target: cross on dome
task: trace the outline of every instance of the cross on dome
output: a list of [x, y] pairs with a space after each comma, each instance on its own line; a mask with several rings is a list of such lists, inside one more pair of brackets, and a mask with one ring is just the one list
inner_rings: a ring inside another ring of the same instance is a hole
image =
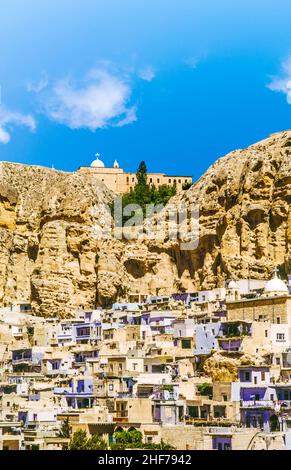
[[274, 279], [278, 279], [279, 278], [278, 274], [279, 276], [279, 271], [278, 267], [275, 267], [274, 272]]
[[94, 168], [105, 168], [104, 162], [101, 160], [100, 159], [100, 154], [98, 153], [96, 153], [95, 158], [96, 156], [96, 160], [95, 160], [91, 163], [91, 167]]

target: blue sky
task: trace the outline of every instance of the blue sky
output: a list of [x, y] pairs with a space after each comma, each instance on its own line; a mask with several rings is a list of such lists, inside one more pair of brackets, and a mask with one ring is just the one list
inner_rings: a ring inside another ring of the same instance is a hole
[[170, 174], [191, 174], [197, 179], [212, 162], [231, 150], [244, 147], [266, 137], [271, 133], [290, 128], [291, 106], [291, 0], [154, 0], [30, 0], [2, 0], [0, 14], [0, 78], [1, 90], [0, 123], [0, 160], [43, 165], [71, 172], [81, 165], [89, 165], [98, 151], [106, 164], [111, 165], [116, 158], [124, 169], [134, 171], [141, 160], [145, 159], [151, 171], [164, 171]]

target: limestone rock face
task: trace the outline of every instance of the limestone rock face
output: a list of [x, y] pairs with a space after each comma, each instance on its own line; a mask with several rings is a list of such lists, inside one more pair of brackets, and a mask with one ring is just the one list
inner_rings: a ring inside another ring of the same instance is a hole
[[[10, 305], [19, 302], [32, 303], [34, 313], [46, 316], [67, 316], [73, 314], [76, 308], [93, 308], [99, 304], [105, 306], [132, 293], [168, 294], [182, 290], [191, 291], [201, 288], [211, 288], [222, 285], [226, 278], [269, 278], [275, 265], [280, 265], [285, 274], [291, 271], [291, 130], [274, 135], [246, 149], [233, 152], [217, 161], [193, 187], [172, 199], [169, 208], [184, 204], [189, 210], [193, 206], [199, 209], [199, 241], [197, 247], [184, 251], [179, 240], [175, 240], [167, 233], [154, 240], [100, 239], [100, 233], [111, 219], [107, 206], [115, 196], [91, 174], [67, 173], [45, 168], [6, 163], [0, 163], [0, 304]], [[153, 218], [154, 223], [160, 220], [162, 214]], [[165, 227], [171, 227], [168, 220]]]
[[71, 313], [78, 307], [94, 306], [96, 302], [97, 271], [96, 271], [98, 251], [95, 229], [102, 227], [103, 219], [106, 215], [106, 205], [113, 197], [106, 187], [90, 176], [85, 178], [78, 173], [71, 174], [43, 168], [6, 163], [0, 163], [0, 300], [5, 306], [19, 302], [31, 302], [35, 313], [47, 316], [59, 315], [65, 316]]
[[257, 366], [264, 365], [264, 359], [259, 356], [253, 356], [246, 354], [242, 355], [238, 354], [236, 357], [234, 353], [230, 357], [228, 353], [215, 352], [211, 357], [207, 358], [204, 364], [203, 369], [204, 373], [209, 377], [215, 382], [234, 382], [238, 380], [238, 368], [242, 366], [248, 366], [255, 365]]
[[[183, 202], [190, 207], [195, 205], [199, 210], [199, 243], [196, 249], [182, 252], [180, 243], [170, 243], [168, 251], [176, 262], [179, 278], [184, 288], [210, 288], [223, 285], [225, 278], [269, 278], [275, 266], [280, 266], [285, 275], [291, 272], [291, 130], [274, 135], [246, 149], [235, 151], [217, 161], [191, 189], [170, 202], [177, 205]], [[161, 249], [164, 243], [160, 243]]]

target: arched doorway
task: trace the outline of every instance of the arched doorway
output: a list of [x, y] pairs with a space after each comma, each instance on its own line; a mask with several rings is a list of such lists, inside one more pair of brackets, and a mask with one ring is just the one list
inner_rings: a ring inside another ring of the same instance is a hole
[[114, 432], [116, 433], [118, 432], [122, 432], [125, 430], [121, 427], [117, 427]]

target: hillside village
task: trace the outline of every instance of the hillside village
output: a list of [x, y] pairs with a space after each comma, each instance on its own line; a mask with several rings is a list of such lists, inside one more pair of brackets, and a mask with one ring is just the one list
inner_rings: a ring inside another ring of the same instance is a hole
[[[88, 311], [78, 310], [71, 319], [44, 318], [33, 315], [29, 304], [18, 304], [0, 308], [0, 450], [67, 450], [73, 435], [82, 429], [89, 436], [100, 435], [109, 449], [117, 440], [118, 432], [136, 430], [142, 434], [144, 444], [148, 446], [164, 443], [181, 450], [228, 450], [291, 449], [291, 279], [285, 283], [275, 272], [270, 281], [248, 280], [229, 280], [223, 288], [168, 296], [129, 295], [127, 303], [114, 303], [111, 308]], [[62, 431], [66, 424], [68, 431], [66, 436]]]

